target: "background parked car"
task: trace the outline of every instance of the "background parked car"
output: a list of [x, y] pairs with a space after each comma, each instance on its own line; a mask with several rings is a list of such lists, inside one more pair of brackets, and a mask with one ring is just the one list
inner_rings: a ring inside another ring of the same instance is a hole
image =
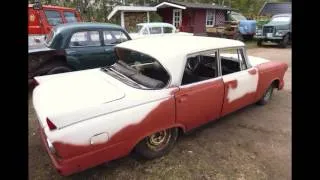
[[277, 14], [279, 15], [274, 15], [268, 23], [262, 26], [262, 29], [258, 30], [256, 34], [256, 38], [258, 39], [257, 46], [261, 46], [264, 41], [268, 41], [276, 43], [278, 43], [280, 46], [285, 48], [290, 42], [291, 40], [291, 34], [292, 28], [291, 23], [292, 19], [291, 18], [291, 14]]
[[244, 16], [240, 13], [238, 12], [232, 11], [228, 13], [228, 17], [229, 21], [233, 21], [238, 23], [238, 26], [237, 26], [239, 34], [241, 35], [243, 39], [253, 39], [254, 36], [256, 32], [256, 20], [249, 20]]
[[109, 65], [115, 62], [115, 55], [113, 49], [114, 45], [131, 39], [127, 32], [118, 25], [102, 23], [69, 23], [59, 25], [53, 28], [51, 32], [46, 37], [44, 44], [33, 46], [29, 46], [28, 72], [29, 82], [30, 83], [33, 77], [42, 75], [51, 74], [94, 68]]
[[158, 22], [153, 22], [151, 23], [140, 23], [136, 25], [136, 32], [134, 33], [130, 33], [130, 37], [133, 39], [135, 39], [143, 37], [147, 37], [157, 35], [165, 35], [163, 34], [170, 35], [178, 34], [181, 35], [193, 35], [193, 33], [182, 32], [178, 32], [175, 26], [171, 25], [173, 24]]
[[45, 42], [44, 41], [44, 36], [50, 32], [52, 28], [53, 27], [59, 24], [69, 23], [76, 22], [81, 22], [82, 20], [79, 12], [74, 8], [70, 8], [58, 6], [48, 5], [42, 5], [38, 2], [34, 3], [36, 4], [29, 4], [28, 7], [28, 29], [29, 41], [29, 45], [32, 45]]

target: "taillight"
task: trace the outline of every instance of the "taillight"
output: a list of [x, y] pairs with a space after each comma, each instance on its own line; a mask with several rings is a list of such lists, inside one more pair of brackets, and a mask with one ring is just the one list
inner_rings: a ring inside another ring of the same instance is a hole
[[34, 79], [33, 78], [31, 83], [33, 87], [35, 87], [39, 85], [38, 81]]
[[48, 126], [50, 130], [53, 130], [57, 129], [56, 125], [55, 124], [51, 122], [49, 118], [46, 118], [46, 121]]

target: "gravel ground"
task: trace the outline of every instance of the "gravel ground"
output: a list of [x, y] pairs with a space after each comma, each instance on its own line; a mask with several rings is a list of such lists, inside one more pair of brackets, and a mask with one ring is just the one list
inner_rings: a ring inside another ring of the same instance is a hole
[[35, 116], [31, 101], [31, 95], [29, 98], [29, 179], [144, 179], [184, 179], [252, 180], [269, 179], [286, 180], [291, 179], [291, 48], [283, 49], [275, 47], [266, 47], [262, 48], [253, 48], [248, 50], [248, 55], [258, 56], [277, 61], [282, 61], [289, 64], [289, 68], [285, 76], [285, 88], [281, 91], [274, 91], [274, 95], [272, 101], [265, 106], [252, 105], [229, 115], [215, 122], [204, 126], [187, 135], [180, 137], [175, 147], [167, 156], [151, 161], [142, 161], [130, 156], [119, 159], [107, 164], [101, 165], [68, 177], [63, 177], [58, 174], [53, 167], [48, 156], [41, 145], [39, 134], [36, 130]]

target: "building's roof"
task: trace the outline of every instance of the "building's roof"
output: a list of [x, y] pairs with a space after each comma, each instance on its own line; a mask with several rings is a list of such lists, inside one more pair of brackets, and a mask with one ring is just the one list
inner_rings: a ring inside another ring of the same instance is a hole
[[96, 29], [107, 28], [118, 29], [122, 29], [122, 27], [118, 25], [114, 24], [107, 23], [103, 23], [87, 22], [73, 22], [75, 23], [70, 23], [60, 24], [54, 27], [56, 32], [66, 32], [84, 28], [87, 29]]
[[110, 20], [118, 11], [131, 12], [144, 12], [157, 11], [157, 8], [156, 7], [140, 6], [115, 6], [108, 16], [107, 19]]
[[291, 13], [292, 3], [290, 2], [268, 2], [264, 4], [259, 13], [259, 15], [263, 16], [268, 15], [272, 16], [278, 14], [284, 14]]
[[169, 73], [171, 76], [172, 85], [181, 82], [181, 77], [183, 73], [186, 61], [186, 56], [203, 51], [206, 51], [216, 49], [232, 47], [242, 47], [246, 45], [242, 42], [238, 41], [229, 39], [209, 37], [198, 36], [168, 35], [160, 35], [160, 36], [144, 38], [133, 40], [127, 41], [120, 44], [116, 45], [116, 47], [124, 48], [132, 50], [137, 51], [150, 56], [158, 60]]
[[190, 8], [205, 9], [218, 9], [227, 10], [231, 10], [231, 8], [230, 7], [217, 5], [213, 3], [195, 3], [185, 2], [175, 1], [167, 0], [169, 1], [164, 1], [155, 6], [158, 8], [173, 7], [179, 8], [182, 9]]

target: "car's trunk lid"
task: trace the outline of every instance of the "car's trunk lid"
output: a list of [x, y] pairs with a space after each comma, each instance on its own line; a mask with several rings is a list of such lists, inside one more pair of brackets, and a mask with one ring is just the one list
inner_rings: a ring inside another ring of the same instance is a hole
[[[43, 77], [38, 77], [34, 78], [41, 84], [34, 89], [33, 98], [34, 106], [38, 114], [38, 116], [43, 126], [47, 126], [46, 122], [46, 118], [48, 118], [59, 128], [83, 120], [78, 118], [75, 119], [71, 117], [67, 119], [61, 120], [61, 118], [54, 118], [57, 114], [61, 115], [69, 113], [67, 112], [81, 111], [81, 109], [88, 109], [104, 103], [107, 103], [118, 100], [124, 97], [126, 95], [123, 91], [101, 76], [101, 72], [89, 70], [83, 73], [72, 72]], [[55, 76], [60, 78], [55, 79]]]

